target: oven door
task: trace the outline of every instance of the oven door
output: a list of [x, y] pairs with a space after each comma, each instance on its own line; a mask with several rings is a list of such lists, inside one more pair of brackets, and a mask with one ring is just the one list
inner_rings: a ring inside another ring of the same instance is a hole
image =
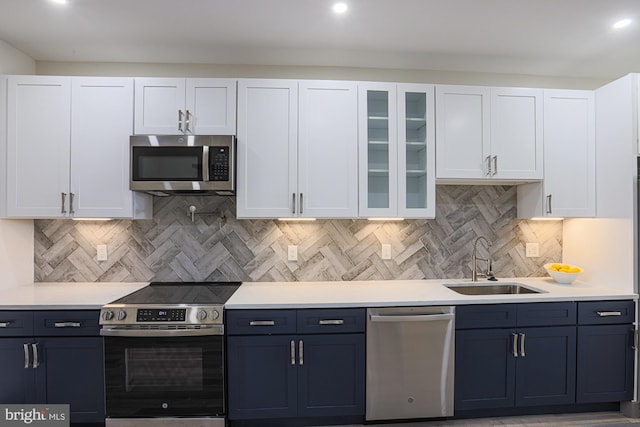
[[106, 416], [124, 418], [208, 416], [224, 416], [224, 386], [223, 335], [209, 335], [203, 336], [105, 337], [105, 358]]

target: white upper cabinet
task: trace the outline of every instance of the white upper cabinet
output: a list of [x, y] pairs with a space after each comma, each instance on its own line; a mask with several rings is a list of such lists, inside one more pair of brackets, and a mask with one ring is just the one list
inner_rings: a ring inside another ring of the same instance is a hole
[[518, 186], [518, 216], [522, 218], [543, 217], [592, 217], [596, 215], [595, 126], [595, 99], [593, 91], [571, 90], [544, 90], [544, 182]]
[[135, 122], [134, 129], [136, 134], [156, 134], [160, 135], [179, 134], [220, 135], [236, 135], [236, 79], [203, 78], [199, 79], [165, 78], [135, 78]]
[[281, 80], [240, 80], [238, 86], [238, 171], [237, 212], [238, 218], [349, 218], [357, 216], [357, 98], [355, 84], [348, 82], [299, 81]]
[[526, 181], [542, 179], [543, 174], [542, 103], [542, 90], [534, 89], [477, 87], [471, 86], [436, 86], [436, 134], [437, 178], [450, 181], [485, 180]]
[[7, 80], [7, 166], [6, 213], [7, 217], [48, 218], [80, 217], [85, 218], [121, 218], [150, 217], [150, 196], [135, 194], [128, 189], [129, 174], [128, 159], [129, 136], [132, 130], [133, 92], [133, 80], [124, 78], [83, 78], [32, 76], [9, 76]]
[[322, 218], [355, 218], [358, 213], [358, 186], [357, 163], [358, 144], [357, 131], [357, 86], [351, 82], [301, 81], [299, 85], [299, 110], [298, 187], [299, 199], [298, 214], [305, 217]]
[[360, 145], [359, 158], [360, 172], [359, 217], [380, 217], [427, 218], [435, 216], [435, 154], [434, 131], [434, 86], [384, 83], [362, 83], [358, 85], [359, 95], [359, 133]]

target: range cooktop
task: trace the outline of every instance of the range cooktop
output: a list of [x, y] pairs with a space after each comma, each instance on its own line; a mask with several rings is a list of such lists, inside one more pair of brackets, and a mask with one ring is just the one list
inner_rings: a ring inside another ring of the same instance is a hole
[[145, 304], [176, 305], [201, 305], [224, 304], [240, 286], [242, 282], [152, 282], [147, 286], [133, 293], [112, 302], [111, 304], [122, 304], [141, 305]]

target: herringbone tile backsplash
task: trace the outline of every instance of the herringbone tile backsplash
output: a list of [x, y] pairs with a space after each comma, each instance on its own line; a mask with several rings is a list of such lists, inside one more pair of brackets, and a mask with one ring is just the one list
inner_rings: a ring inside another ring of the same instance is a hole
[[[492, 240], [491, 255], [494, 260], [494, 271], [498, 277], [544, 276], [543, 263], [561, 260], [562, 244], [562, 221], [525, 221], [516, 219], [516, 186], [437, 186], [437, 219], [393, 222], [375, 222], [364, 220], [320, 220], [313, 222], [288, 222], [272, 220], [236, 220], [233, 197], [200, 197], [192, 196], [154, 197], [154, 219], [133, 221], [124, 220], [102, 221], [35, 220], [35, 278], [36, 282], [213, 281], [286, 281], [469, 278], [471, 274], [471, 257], [474, 239], [481, 234]], [[525, 258], [525, 242], [539, 242], [540, 258]], [[108, 244], [108, 261], [96, 261], [97, 244]], [[287, 261], [287, 245], [298, 245], [298, 262]], [[392, 260], [381, 260], [381, 246], [384, 242], [392, 246]], [[198, 213], [212, 212], [212, 215], [197, 215], [193, 223], [187, 213], [189, 205], [196, 205]], [[483, 258], [488, 254], [482, 244], [479, 252]]]

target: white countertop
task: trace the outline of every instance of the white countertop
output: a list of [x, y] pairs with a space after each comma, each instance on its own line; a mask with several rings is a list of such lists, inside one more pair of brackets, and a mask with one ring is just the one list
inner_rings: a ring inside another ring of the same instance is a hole
[[477, 284], [498, 284], [508, 282], [518, 282], [544, 292], [535, 294], [466, 296], [442, 286], [451, 283], [468, 283], [470, 280], [409, 280], [330, 282], [250, 282], [244, 283], [225, 304], [225, 309], [252, 309], [362, 307], [429, 305], [455, 305], [518, 302], [535, 302], [638, 299], [638, 295], [631, 291], [626, 291], [578, 282], [569, 285], [556, 283], [550, 278], [519, 278], [501, 279], [497, 282], [482, 281]]
[[129, 294], [149, 284], [136, 282], [137, 283], [74, 282], [72, 283], [38, 283], [31, 285], [25, 285], [3, 290], [0, 290], [0, 309], [28, 310], [33, 309], [45, 310], [68, 309], [98, 309], [103, 305]]

